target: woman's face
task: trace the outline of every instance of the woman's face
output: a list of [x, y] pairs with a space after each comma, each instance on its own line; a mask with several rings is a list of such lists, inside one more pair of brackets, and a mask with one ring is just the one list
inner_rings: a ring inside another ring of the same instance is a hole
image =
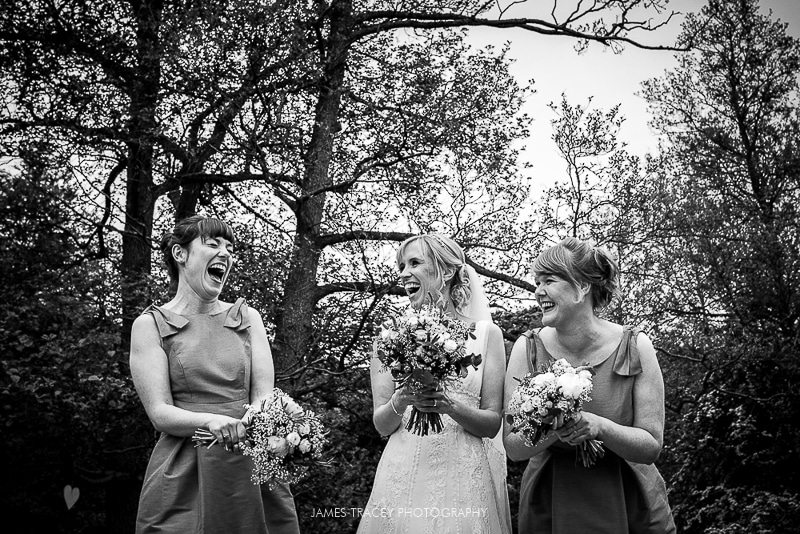
[[542, 310], [542, 325], [551, 327], [561, 324], [575, 316], [579, 308], [586, 305], [586, 298], [581, 298], [581, 295], [571, 283], [557, 275], [549, 274], [543, 274], [536, 277], [537, 288], [535, 294], [537, 300]]
[[193, 291], [203, 300], [213, 300], [219, 297], [233, 265], [233, 246], [231, 242], [222, 237], [201, 236], [194, 239], [183, 251], [183, 268], [179, 274]]
[[433, 298], [436, 302], [442, 283], [441, 278], [437, 276], [433, 259], [423, 252], [423, 248], [419, 240], [415, 240], [405, 247], [401, 255], [398, 265], [400, 282], [409, 297], [412, 306], [418, 308], [424, 304], [430, 295], [434, 295]]

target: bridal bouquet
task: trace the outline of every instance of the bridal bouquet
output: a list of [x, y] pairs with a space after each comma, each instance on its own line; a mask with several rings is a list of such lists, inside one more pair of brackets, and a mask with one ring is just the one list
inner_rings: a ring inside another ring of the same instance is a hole
[[[506, 420], [512, 427], [512, 432], [519, 433], [524, 437], [527, 446], [533, 446], [541, 441], [552, 428], [557, 418], [562, 415], [565, 421], [573, 418], [581, 411], [583, 404], [591, 399], [593, 369], [588, 366], [574, 368], [564, 359], [558, 359], [549, 369], [539, 373], [530, 373], [521, 379], [515, 378], [519, 383], [512, 395], [506, 414]], [[592, 439], [582, 442], [575, 450], [584, 467], [590, 467], [605, 454], [601, 441]]]
[[[476, 369], [482, 360], [480, 355], [466, 353], [466, 341], [474, 338], [475, 323], [468, 324], [446, 314], [437, 307], [427, 305], [417, 310], [410, 308], [401, 316], [389, 319], [382, 323], [376, 344], [377, 356], [385, 368], [389, 370], [398, 388], [405, 386], [413, 392], [435, 389], [453, 379], [466, 376], [466, 366], [472, 364]], [[440, 414], [433, 412], [420, 412], [413, 407], [406, 429], [424, 437], [430, 432], [437, 433], [443, 429]]]
[[[271, 489], [276, 481], [295, 483], [304, 478], [312, 465], [326, 465], [321, 458], [321, 451], [327, 443], [326, 432], [319, 418], [311, 411], [303, 408], [288, 395], [276, 387], [271, 397], [263, 400], [259, 406], [244, 405], [248, 410], [249, 421], [246, 425], [247, 439], [242, 445], [242, 454], [252, 457], [254, 463], [251, 479], [254, 484], [268, 483]], [[218, 440], [206, 429], [197, 429], [193, 437], [196, 447], [202, 445], [212, 447]]]

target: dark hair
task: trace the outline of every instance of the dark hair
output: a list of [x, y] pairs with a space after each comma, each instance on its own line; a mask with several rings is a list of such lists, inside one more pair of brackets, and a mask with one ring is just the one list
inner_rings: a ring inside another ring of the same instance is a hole
[[533, 270], [536, 276], [547, 274], [555, 275], [568, 281], [578, 290], [582, 284], [590, 285], [590, 292], [594, 308], [602, 308], [608, 305], [617, 292], [619, 284], [619, 268], [616, 261], [609, 251], [601, 247], [595, 247], [590, 242], [571, 237], [562, 240], [558, 244], [543, 251], [534, 261]]
[[160, 246], [170, 278], [170, 287], [173, 292], [177, 289], [179, 275], [178, 266], [172, 253], [172, 249], [175, 244], [185, 247], [198, 237], [222, 237], [234, 244], [235, 240], [232, 228], [225, 222], [215, 218], [194, 215], [181, 220], [176, 223], [171, 233], [166, 234], [161, 240]]

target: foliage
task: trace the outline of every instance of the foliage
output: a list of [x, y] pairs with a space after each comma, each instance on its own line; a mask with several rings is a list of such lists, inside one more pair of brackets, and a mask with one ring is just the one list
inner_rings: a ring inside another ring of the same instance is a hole
[[[525, 136], [526, 119], [514, 117], [524, 93], [509, 75], [504, 52], [467, 50], [460, 27], [516, 27], [610, 45], [622, 42], [645, 47], [635, 37], [661, 24], [637, 21], [650, 8], [660, 13], [667, 0], [611, 0], [550, 10], [551, 23], [540, 16], [505, 18], [516, 2], [492, 12], [490, 3], [472, 0], [445, 2], [255, 2], [248, 0], [221, 3], [148, 0], [131, 4], [119, 0], [65, 1], [56, 10], [46, 1], [2, 0], [0, 69], [4, 98], [1, 119], [4, 149], [15, 156], [30, 140], [50, 139], [70, 170], [102, 195], [103, 206], [94, 206], [97, 248], [108, 254], [103, 242], [109, 220], [121, 235], [122, 308], [125, 333], [149, 295], [136, 289], [151, 272], [151, 239], [160, 217], [182, 218], [224, 196], [236, 198], [251, 214], [287, 235], [288, 268], [276, 314], [275, 358], [280, 370], [302, 364], [314, 352], [313, 312], [318, 300], [345, 287], [380, 292], [372, 280], [357, 279], [309, 293], [329, 272], [319, 261], [352, 241], [398, 241], [409, 231], [426, 230], [437, 224], [472, 244], [477, 262], [499, 257], [490, 267], [513, 272], [503, 282], [513, 284], [524, 242], [510, 237], [494, 249], [493, 240], [520, 222], [507, 201], [525, 189], [514, 169], [516, 153], [511, 141]], [[385, 222], [407, 231], [392, 233], [362, 215], [372, 213], [364, 200], [377, 196], [392, 203]], [[432, 207], [451, 199], [454, 203], [443, 219]], [[160, 200], [168, 198], [174, 210], [155, 210]]]
[[[796, 361], [800, 290], [797, 210], [799, 187], [797, 136], [797, 75], [800, 68], [800, 42], [786, 35], [786, 26], [760, 13], [756, 0], [711, 1], [699, 17], [688, 17], [682, 39], [694, 39], [695, 52], [679, 57], [679, 66], [663, 78], [646, 83], [644, 92], [657, 114], [656, 124], [667, 138], [661, 195], [653, 202], [665, 230], [653, 245], [671, 253], [660, 257], [664, 271], [681, 273], [672, 285], [674, 304], [664, 310], [667, 322], [656, 332], [662, 354], [668, 357], [665, 373], [671, 379], [667, 400], [677, 411], [670, 416], [671, 442], [664, 455], [671, 481], [671, 497], [679, 524], [687, 532], [783, 531], [797, 519], [798, 486], [794, 455], [798, 443], [789, 423], [798, 417], [796, 385], [800, 372]], [[750, 514], [736, 508], [745, 493], [754, 499], [747, 510], [755, 510], [756, 502], [764, 506], [762, 513]], [[785, 515], [772, 512], [785, 503]]]
[[[520, 213], [529, 186], [517, 162], [518, 140], [526, 137], [530, 119], [517, 113], [531, 89], [512, 79], [506, 48], [470, 50], [459, 27], [508, 25], [508, 19], [487, 13], [488, 3], [466, 0], [439, 2], [199, 2], [97, 0], [60, 2], [0, 0], [0, 134], [2, 153], [25, 159], [30, 146], [45, 146], [20, 176], [3, 176], [2, 260], [23, 276], [22, 284], [2, 287], [3, 299], [20, 304], [0, 318], [0, 342], [9, 347], [0, 377], [4, 421], [11, 431], [0, 452], [15, 461], [8, 473], [20, 483], [3, 501], [39, 531], [128, 531], [152, 435], [128, 378], [126, 325], [149, 302], [169, 299], [161, 274], [152, 265], [154, 238], [176, 218], [200, 210], [235, 222], [239, 238], [237, 274], [223, 298], [242, 296], [263, 313], [273, 336], [280, 378], [297, 397], [331, 420], [334, 466], [295, 488], [303, 530], [336, 532], [356, 525], [354, 517], [335, 524], [309, 518], [311, 507], [359, 507], [366, 501], [383, 444], [372, 426], [367, 364], [372, 322], [397, 304], [386, 296], [398, 293], [389, 247], [412, 232], [440, 229], [462, 242], [496, 302], [527, 289], [528, 266], [551, 230], [565, 227], [559, 219], [539, 226]], [[670, 279], [669, 248], [643, 258], [631, 251], [662, 224], [638, 192], [661, 190], [669, 180], [641, 183], [639, 162], [622, 154], [594, 178], [616, 204], [591, 216], [591, 235], [625, 248], [632, 275], [654, 269]], [[513, 19], [519, 28], [613, 44], [646, 30], [637, 9], [663, 7], [663, 0], [607, 0], [553, 11], [555, 28], [541, 17]], [[535, 309], [497, 315], [510, 341], [536, 319]], [[68, 483], [81, 487], [83, 496], [69, 513], [62, 507], [61, 488]], [[517, 490], [520, 465], [512, 466], [512, 494]], [[657, 304], [665, 291], [640, 291]], [[579, 121], [584, 116], [578, 108], [561, 108]], [[592, 202], [605, 206], [600, 194]]]
[[[135, 471], [147, 451], [149, 433], [126, 367], [120, 364], [118, 354], [124, 350], [117, 323], [108, 307], [105, 282], [107, 268], [103, 263], [82, 258], [73, 238], [74, 225], [65, 205], [75, 193], [64, 187], [62, 179], [45, 174], [32, 162], [21, 176], [1, 176], [0, 209], [4, 223], [0, 229], [0, 261], [18, 275], [18, 284], [3, 284], [0, 295], [4, 302], [13, 303], [0, 318], [0, 343], [4, 348], [0, 381], [0, 403], [5, 430], [0, 446], [8, 481], [15, 481], [4, 486], [3, 505], [10, 515], [33, 532], [72, 532], [102, 523], [107, 486], [119, 484], [131, 488], [128, 498], [135, 497], [139, 481]], [[68, 512], [61, 493], [67, 484], [80, 488], [82, 499]]]
[[697, 504], [685, 512], [680, 504], [674, 511], [680, 517], [685, 517], [686, 532], [703, 532], [709, 534], [766, 534], [794, 532], [800, 515], [800, 503], [795, 493], [787, 492], [777, 493], [761, 491], [742, 487], [711, 486], [703, 490], [695, 497]]

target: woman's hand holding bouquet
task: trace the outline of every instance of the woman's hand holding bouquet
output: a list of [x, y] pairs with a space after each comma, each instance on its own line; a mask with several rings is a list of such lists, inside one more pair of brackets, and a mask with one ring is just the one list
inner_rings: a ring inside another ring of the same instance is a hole
[[[570, 435], [557, 431], [566, 423], [581, 418], [583, 403], [591, 400], [593, 368], [586, 366], [574, 368], [564, 359], [559, 359], [547, 370], [537, 373], [530, 373], [522, 378], [516, 378], [519, 384], [513, 393], [507, 409], [506, 420], [512, 427], [512, 431], [521, 434], [527, 446], [534, 446], [544, 439], [547, 432], [556, 431], [561, 439], [569, 443], [580, 432], [582, 438], [589, 424], [585, 421], [570, 426]], [[576, 452], [584, 467], [590, 467], [600, 458], [604, 456], [602, 442], [595, 439], [576, 440]]]

